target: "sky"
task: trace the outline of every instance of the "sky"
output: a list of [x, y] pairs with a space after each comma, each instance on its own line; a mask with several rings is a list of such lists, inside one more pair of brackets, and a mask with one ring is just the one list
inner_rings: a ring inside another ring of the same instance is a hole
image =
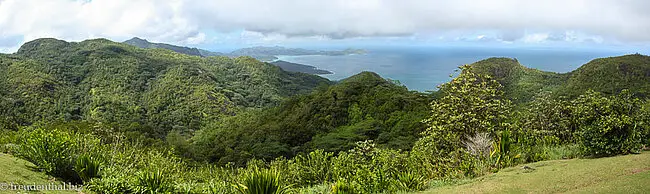
[[420, 45], [508, 47], [589, 48], [622, 48], [646, 50], [650, 45], [650, 1], [644, 0], [455, 0], [451, 1], [433, 0], [215, 0], [209, 1], [187, 0], [0, 0], [0, 52], [9, 53], [14, 52], [25, 42], [40, 38], [55, 38], [70, 41], [80, 41], [93, 38], [107, 38], [114, 41], [123, 41], [133, 37], [139, 37], [152, 41], [222, 51], [241, 47], [265, 45], [299, 46], [370, 46], [377, 45], [416, 46]]

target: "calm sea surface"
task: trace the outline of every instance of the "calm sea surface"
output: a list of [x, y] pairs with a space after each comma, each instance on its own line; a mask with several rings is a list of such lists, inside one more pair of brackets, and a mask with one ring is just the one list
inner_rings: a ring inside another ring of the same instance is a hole
[[634, 53], [622, 51], [594, 51], [566, 50], [524, 49], [501, 48], [497, 49], [475, 48], [386, 48], [382, 49], [366, 49], [370, 53], [363, 55], [331, 56], [279, 56], [280, 60], [309, 65], [334, 72], [334, 74], [322, 76], [332, 80], [340, 80], [364, 71], [370, 71], [378, 73], [383, 77], [399, 81], [411, 90], [425, 91], [430, 90], [435, 90], [437, 86], [450, 80], [449, 76], [458, 66], [471, 63], [491, 57], [500, 57], [517, 58], [519, 62], [525, 66], [546, 71], [559, 72], [570, 72], [593, 59], [603, 57], [615, 56]]

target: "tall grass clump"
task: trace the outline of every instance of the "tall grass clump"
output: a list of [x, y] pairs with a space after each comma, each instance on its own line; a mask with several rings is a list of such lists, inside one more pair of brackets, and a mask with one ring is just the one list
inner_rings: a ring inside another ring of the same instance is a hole
[[338, 180], [335, 184], [332, 185], [331, 190], [331, 194], [358, 194], [360, 193], [356, 187], [355, 185], [342, 181]]
[[100, 173], [102, 162], [98, 157], [87, 154], [82, 154], [77, 157], [74, 167], [74, 170], [82, 181], [85, 183], [89, 181], [93, 178], [98, 178], [100, 175]]
[[47, 130], [40, 128], [30, 130], [27, 130], [22, 133], [19, 138], [19, 147], [17, 151], [18, 156], [36, 165], [38, 169], [50, 175], [64, 179], [68, 181], [72, 181], [79, 184], [82, 181], [74, 170], [75, 156], [78, 151], [78, 138], [77, 134], [68, 133], [55, 129]]
[[242, 194], [281, 194], [289, 192], [289, 187], [282, 184], [280, 179], [280, 175], [277, 171], [269, 169], [263, 169], [255, 168], [250, 171], [244, 173], [241, 182], [234, 185], [237, 191]]
[[173, 183], [169, 176], [159, 169], [160, 170], [142, 172], [138, 175], [135, 187], [134, 188], [135, 193], [145, 194], [168, 193], [172, 193], [174, 188]]

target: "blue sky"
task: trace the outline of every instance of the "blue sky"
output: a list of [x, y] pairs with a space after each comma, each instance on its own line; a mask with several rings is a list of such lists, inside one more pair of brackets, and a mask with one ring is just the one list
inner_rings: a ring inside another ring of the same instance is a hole
[[643, 0], [463, 0], [447, 1], [417, 0], [328, 0], [219, 0], [211, 1], [189, 0], [171, 0], [167, 1], [147, 0], [0, 0], [0, 52], [14, 52], [22, 43], [38, 38], [49, 37], [73, 41], [79, 41], [91, 38], [106, 38], [116, 41], [122, 41], [135, 36], [153, 41], [208, 49], [218, 51], [228, 51], [236, 48], [263, 45], [334, 48], [381, 46], [453, 46], [492, 47], [516, 47], [562, 49], [613, 49], [636, 50], [646, 54], [650, 45], [650, 2]]

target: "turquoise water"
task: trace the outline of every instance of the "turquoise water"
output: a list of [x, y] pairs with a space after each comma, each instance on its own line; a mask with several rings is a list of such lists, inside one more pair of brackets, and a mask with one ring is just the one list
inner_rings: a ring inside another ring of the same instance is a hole
[[569, 72], [596, 58], [622, 55], [634, 53], [622, 51], [552, 50], [530, 49], [518, 49], [502, 48], [498, 49], [474, 48], [385, 48], [381, 49], [366, 49], [370, 53], [363, 55], [331, 56], [279, 56], [280, 60], [309, 65], [334, 72], [334, 74], [322, 76], [332, 80], [340, 80], [364, 71], [374, 71], [383, 77], [399, 81], [410, 89], [420, 91], [435, 90], [437, 86], [450, 80], [449, 76], [458, 66], [471, 63], [491, 57], [500, 57], [517, 58], [519, 62], [525, 66], [546, 71], [559, 72]]

